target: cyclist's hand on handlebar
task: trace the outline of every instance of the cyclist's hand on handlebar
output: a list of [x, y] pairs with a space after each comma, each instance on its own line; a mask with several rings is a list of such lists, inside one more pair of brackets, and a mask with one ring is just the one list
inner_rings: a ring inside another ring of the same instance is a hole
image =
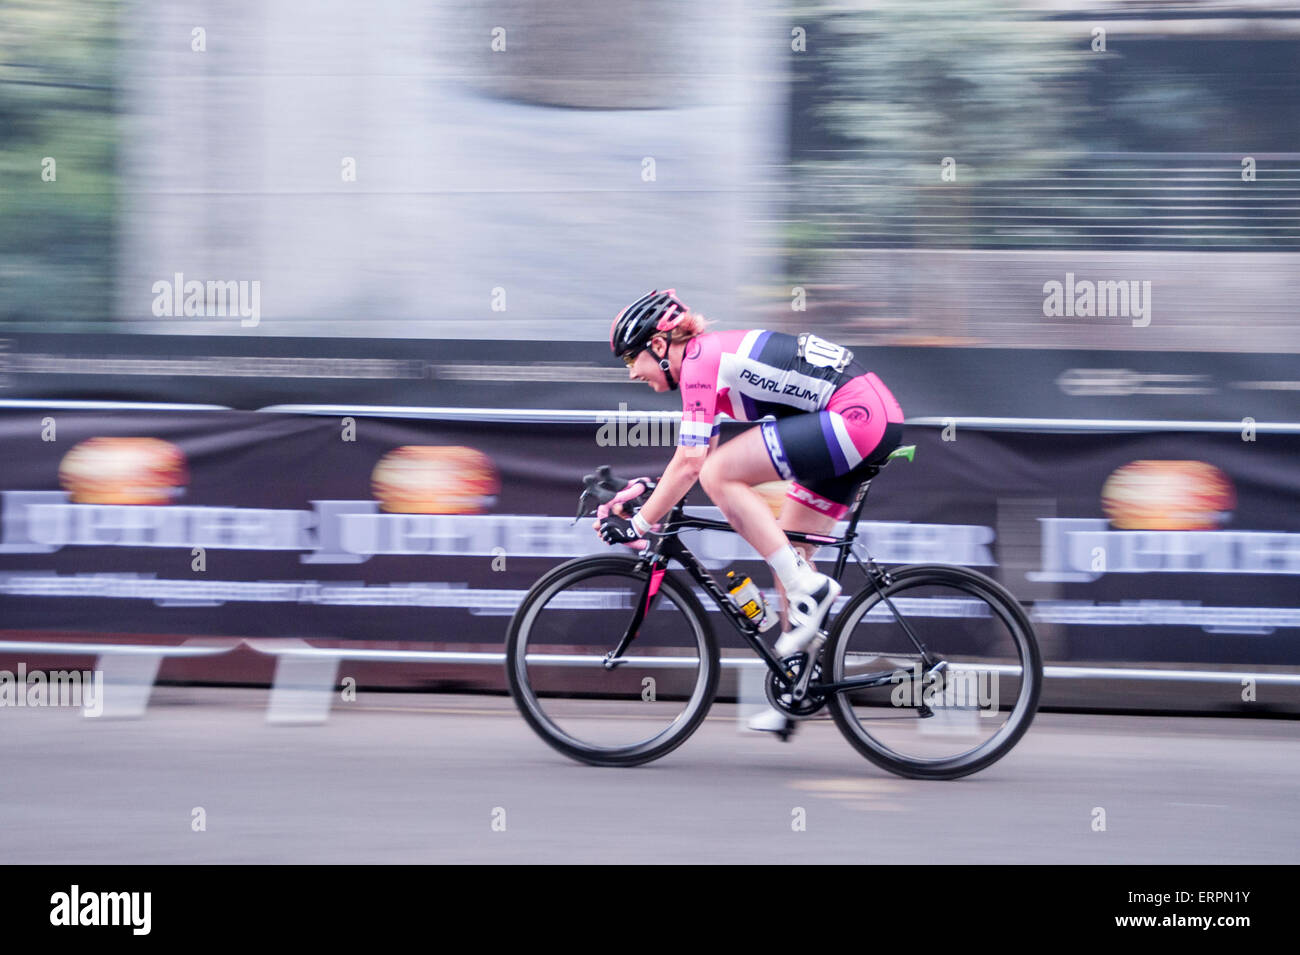
[[[592, 526], [607, 544], [620, 543], [637, 550], [645, 550], [649, 545], [648, 541], [638, 535], [630, 525], [631, 509], [635, 504], [643, 504], [656, 485], [656, 481], [648, 477], [640, 477], [628, 481], [625, 487], [610, 501], [597, 507], [597, 517]], [[656, 524], [650, 528], [651, 532], [657, 531], [661, 525]]]
[[629, 520], [616, 516], [610, 515], [599, 522], [598, 532], [603, 541], [610, 544], [640, 545], [644, 546], [647, 542], [643, 540]]
[[624, 488], [609, 503], [600, 505], [597, 509], [597, 519], [604, 519], [612, 514], [623, 517], [630, 517], [630, 512], [623, 505], [628, 502], [635, 501], [640, 504], [644, 503], [643, 497], [647, 498], [656, 485], [655, 481], [648, 477], [641, 477], [630, 480]]

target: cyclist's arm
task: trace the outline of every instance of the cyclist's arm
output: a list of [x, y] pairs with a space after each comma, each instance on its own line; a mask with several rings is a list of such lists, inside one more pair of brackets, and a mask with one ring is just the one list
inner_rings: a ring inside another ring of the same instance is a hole
[[644, 519], [652, 525], [663, 519], [677, 502], [688, 493], [697, 481], [707, 453], [717, 446], [717, 435], [711, 438], [709, 449], [678, 447], [666, 470], [640, 512]]
[[683, 414], [678, 447], [665, 472], [640, 512], [646, 522], [652, 525], [660, 522], [696, 483], [707, 455], [717, 446], [719, 426], [716, 420], [716, 386], [720, 359], [716, 342], [711, 342], [706, 335], [683, 358], [679, 383], [683, 398]]

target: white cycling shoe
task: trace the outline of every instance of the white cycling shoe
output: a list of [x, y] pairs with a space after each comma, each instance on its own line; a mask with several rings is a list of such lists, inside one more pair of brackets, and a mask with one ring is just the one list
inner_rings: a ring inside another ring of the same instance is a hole
[[753, 731], [779, 733], [786, 737], [795, 729], [796, 721], [775, 709], [771, 707], [751, 718], [747, 724], [749, 729]]
[[786, 596], [787, 613], [791, 628], [778, 639], [774, 647], [775, 656], [782, 659], [806, 649], [817, 635], [821, 623], [843, 588], [837, 581], [824, 574], [814, 573], [810, 579], [808, 589], [788, 592]]

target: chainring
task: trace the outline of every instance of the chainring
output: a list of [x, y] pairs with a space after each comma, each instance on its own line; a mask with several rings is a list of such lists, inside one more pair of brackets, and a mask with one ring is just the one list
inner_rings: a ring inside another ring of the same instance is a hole
[[[795, 718], [805, 718], [816, 713], [826, 705], [826, 698], [813, 692], [813, 684], [820, 680], [822, 671], [820, 659], [814, 664], [807, 695], [802, 701], [794, 701], [790, 690], [780, 684], [776, 675], [769, 671], [765, 684], [765, 690], [768, 701], [775, 709]], [[797, 681], [807, 655], [801, 652], [785, 658], [782, 662], [788, 669], [794, 672]]]

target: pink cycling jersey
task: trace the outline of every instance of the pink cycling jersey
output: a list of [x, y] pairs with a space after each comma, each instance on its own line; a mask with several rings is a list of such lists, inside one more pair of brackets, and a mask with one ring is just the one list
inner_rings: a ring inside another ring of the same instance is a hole
[[798, 336], [756, 329], [706, 333], [688, 341], [681, 366], [680, 387], [684, 403], [679, 444], [686, 447], [706, 445], [718, 431], [717, 414], [725, 414], [737, 421], [754, 421], [769, 415], [779, 418], [823, 411], [837, 412], [826, 420], [833, 455], [842, 456], [848, 468], [854, 467], [878, 444], [888, 423], [904, 421], [898, 402], [875, 374], [868, 372], [846, 348], [807, 333]]

